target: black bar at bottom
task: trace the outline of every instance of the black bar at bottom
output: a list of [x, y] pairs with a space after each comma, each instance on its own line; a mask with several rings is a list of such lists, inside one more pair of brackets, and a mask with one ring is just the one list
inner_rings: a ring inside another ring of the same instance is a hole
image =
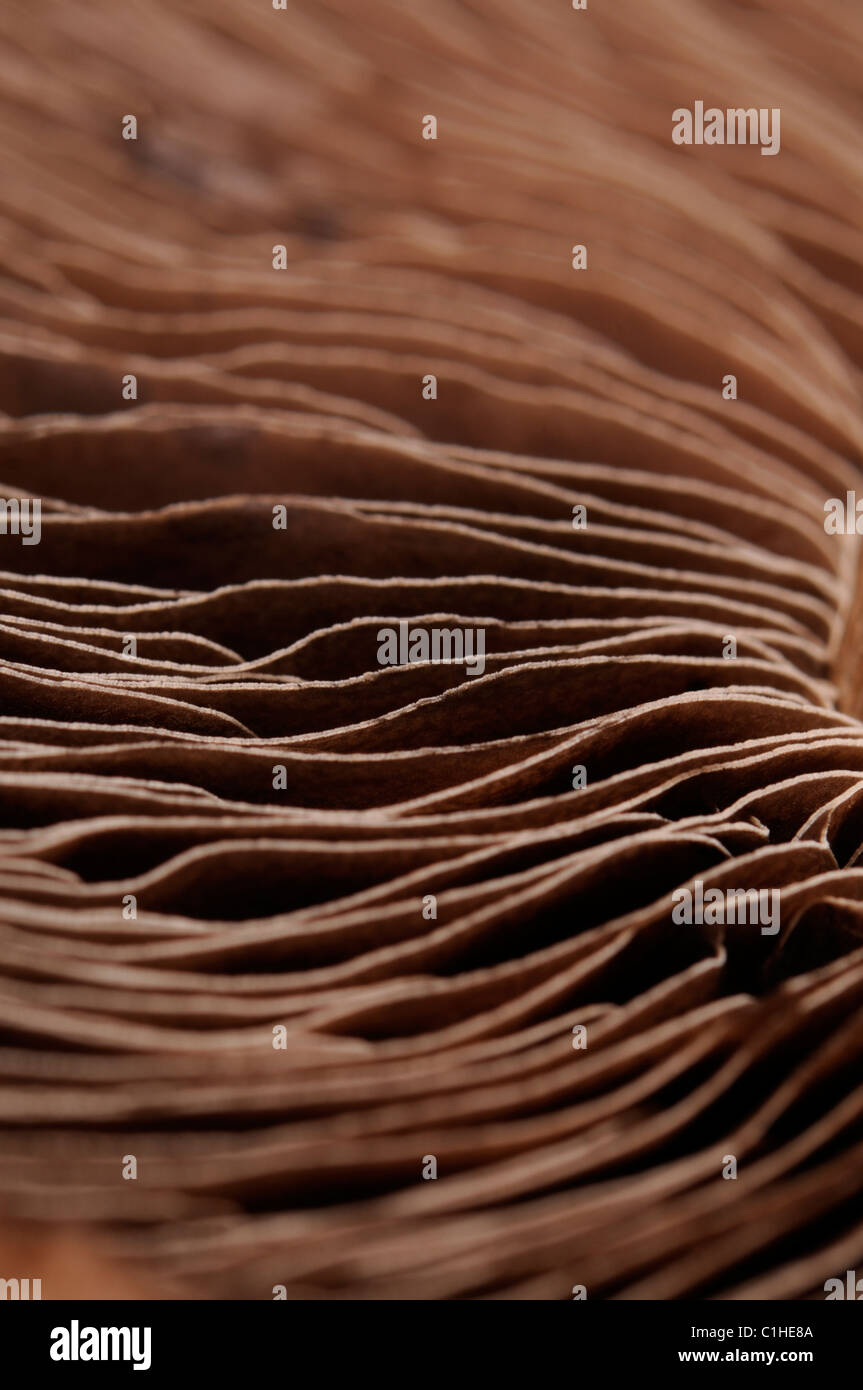
[[262, 1374], [278, 1374], [280, 1383], [329, 1377], [342, 1368], [353, 1380], [362, 1373], [424, 1386], [437, 1371], [449, 1380], [466, 1354], [485, 1382], [498, 1361], [512, 1383], [519, 1362], [529, 1369], [533, 1385], [545, 1379], [554, 1358], [561, 1357], [575, 1378], [633, 1370], [638, 1372], [760, 1366], [765, 1372], [793, 1367], [824, 1374], [854, 1365], [863, 1325], [862, 1311], [838, 1301], [654, 1303], [634, 1302], [508, 1303], [501, 1323], [501, 1305], [489, 1300], [468, 1309], [458, 1303], [238, 1302], [0, 1302], [0, 1336], [5, 1368], [17, 1363], [16, 1375], [47, 1374], [52, 1381], [131, 1375], [135, 1382], [165, 1384], [189, 1369], [199, 1376], [258, 1378]]

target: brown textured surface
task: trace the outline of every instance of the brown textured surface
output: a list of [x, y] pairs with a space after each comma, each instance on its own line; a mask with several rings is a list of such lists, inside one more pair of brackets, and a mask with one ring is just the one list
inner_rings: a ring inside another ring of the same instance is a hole
[[[858, 539], [825, 535], [823, 501], [859, 486], [863, 248], [862, 11], [834, 0], [614, 0], [577, 14], [555, 0], [330, 0], [277, 13], [263, 0], [40, 1], [11, 0], [0, 17], [0, 109], [7, 176], [0, 191], [0, 494], [44, 498], [41, 544], [0, 536], [0, 1187], [6, 1212], [59, 1242], [44, 1261], [47, 1297], [139, 1287], [198, 1297], [399, 1298], [567, 1298], [578, 1283], [594, 1298], [810, 1297], [863, 1256], [863, 866], [863, 748]], [[782, 108], [782, 154], [671, 146], [670, 111], [694, 101]], [[695, 877], [720, 888], [782, 887], [782, 934], [672, 924], [670, 892]], [[417, 626], [483, 626], [489, 658], [480, 678], [453, 664], [379, 668], [376, 631], [403, 617]], [[589, 245], [589, 271], [570, 270], [574, 242]], [[120, 380], [138, 375], [138, 404], [121, 401]], [[138, 116], [139, 140], [119, 138], [124, 114]], [[419, 137], [427, 111], [440, 122], [436, 143]], [[288, 247], [288, 271], [270, 268], [274, 243]], [[573, 1025], [588, 1025], [588, 1051], [572, 1050]], [[738, 375], [740, 400], [721, 399], [727, 372]], [[438, 376], [439, 400], [422, 400], [424, 374]], [[738, 1181], [720, 1179], [725, 1154], [737, 1155]], [[574, 503], [588, 506], [587, 530], [571, 528]], [[125, 1154], [138, 1158], [138, 1181], [121, 1180]], [[122, 920], [123, 895], [137, 896], [138, 920]], [[272, 1049], [273, 1025], [288, 1027], [288, 1050]], [[423, 920], [423, 895], [437, 895], [438, 920]]]

